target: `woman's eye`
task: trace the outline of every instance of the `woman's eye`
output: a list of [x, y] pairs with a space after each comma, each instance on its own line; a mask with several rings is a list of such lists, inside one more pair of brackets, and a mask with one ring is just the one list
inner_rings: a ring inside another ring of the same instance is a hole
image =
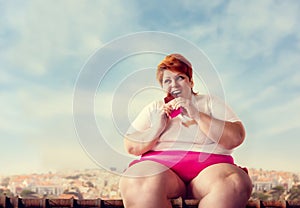
[[167, 79], [165, 80], [164, 81], [165, 85], [166, 84], [170, 83], [170, 81], [171, 80]]
[[184, 77], [183, 76], [179, 76], [178, 75], [177, 80], [184, 80]]

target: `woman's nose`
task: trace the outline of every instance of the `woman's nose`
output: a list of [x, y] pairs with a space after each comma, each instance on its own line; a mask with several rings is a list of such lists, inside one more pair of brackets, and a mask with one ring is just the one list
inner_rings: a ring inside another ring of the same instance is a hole
[[171, 83], [172, 88], [173, 87], [177, 85], [177, 84], [176, 80], [172, 80]]

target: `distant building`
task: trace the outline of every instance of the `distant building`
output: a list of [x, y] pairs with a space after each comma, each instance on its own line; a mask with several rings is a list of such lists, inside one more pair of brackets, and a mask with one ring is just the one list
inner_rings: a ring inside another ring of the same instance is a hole
[[57, 186], [52, 185], [50, 186], [31, 186], [29, 189], [34, 192], [40, 195], [53, 195], [57, 196], [62, 194], [63, 193], [63, 189], [61, 187], [57, 187]]
[[271, 181], [257, 181], [253, 182], [253, 189], [254, 193], [256, 191], [268, 191], [272, 189], [273, 187], [273, 185]]

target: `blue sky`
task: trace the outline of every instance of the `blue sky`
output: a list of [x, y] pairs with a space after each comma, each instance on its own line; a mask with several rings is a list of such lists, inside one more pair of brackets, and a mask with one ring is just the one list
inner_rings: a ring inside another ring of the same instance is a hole
[[[300, 98], [300, 29], [299, 20], [300, 2], [295, 0], [279, 1], [274, 0], [232, 1], [221, 0], [211, 1], [144, 1], [43, 1], [0, 1], [0, 145], [1, 151], [0, 174], [9, 174], [33, 172], [42, 172], [51, 170], [93, 168], [97, 166], [87, 154], [80, 144], [73, 124], [73, 96], [76, 80], [81, 70], [95, 52], [109, 42], [132, 33], [147, 31], [156, 31], [175, 34], [193, 43], [205, 53], [213, 64], [221, 80], [227, 102], [243, 120], [247, 131], [246, 141], [235, 151], [234, 155], [238, 164], [249, 167], [300, 172], [298, 159], [300, 155], [300, 118], [299, 114]], [[105, 136], [116, 138], [112, 142], [116, 151], [121, 153], [122, 145], [115, 126], [107, 123], [112, 121], [109, 111], [96, 109], [100, 125], [105, 125]], [[96, 105], [111, 105], [110, 100], [115, 91], [109, 89], [116, 80], [122, 80], [121, 75], [110, 78], [108, 73], [106, 79], [108, 84], [102, 97], [96, 100]], [[141, 65], [137, 55], [130, 65], [142, 68], [152, 67], [159, 56], [150, 57], [145, 66]], [[150, 97], [149, 93], [139, 93], [134, 102], [144, 101]], [[120, 63], [113, 70], [125, 70], [129, 65]], [[114, 163], [113, 155], [107, 155], [107, 161]], [[103, 146], [94, 144], [102, 152], [106, 151]], [[100, 123], [105, 116], [107, 122]]]

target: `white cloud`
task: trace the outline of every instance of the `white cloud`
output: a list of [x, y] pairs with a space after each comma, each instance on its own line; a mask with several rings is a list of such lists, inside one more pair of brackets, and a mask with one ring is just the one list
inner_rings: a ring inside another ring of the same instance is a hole
[[[232, 1], [227, 11], [228, 17], [227, 22], [224, 26], [224, 30], [226, 27], [228, 31], [224, 34], [228, 34], [232, 36], [227, 39], [238, 38], [239, 40], [236, 45], [237, 51], [244, 55], [247, 54], [251, 57], [258, 55], [266, 55], [268, 56], [276, 52], [275, 48], [281, 39], [300, 30], [294, 26], [297, 24], [299, 15], [295, 5], [286, 2], [262, 1], [248, 1], [248, 3]], [[242, 44], [242, 41], [247, 44]]]
[[[52, 122], [55, 123], [55, 119], [60, 120], [72, 116], [72, 89], [67, 88], [58, 90], [46, 88], [41, 86], [32, 84], [28, 86], [21, 82], [21, 87], [16, 89], [9, 89], [6, 91], [1, 91], [0, 104], [1, 111], [0, 112], [0, 129], [5, 132], [10, 132], [21, 138], [25, 138], [29, 134], [40, 131], [40, 128], [43, 128]], [[13, 82], [14, 84], [19, 80], [15, 78]]]
[[[11, 46], [7, 48], [3, 58], [20, 70], [24, 70], [34, 75], [38, 75], [45, 74], [48, 70], [52, 70], [54, 63], [68, 57], [86, 57], [92, 53], [95, 49], [101, 46], [109, 33], [122, 33], [122, 31], [128, 31], [129, 27], [125, 27], [125, 21], [133, 23], [132, 14], [129, 7], [125, 10], [122, 4], [112, 4], [104, 1], [98, 2], [81, 2], [67, 1], [53, 2], [51, 1], [42, 3], [36, 0], [25, 3], [27, 4], [17, 8], [12, 5], [6, 4], [6, 17], [5, 28], [13, 32], [17, 38], [8, 44]], [[5, 37], [9, 42], [9, 37]]]
[[[35, 148], [36, 155], [38, 156], [40, 165], [44, 170], [55, 169], [55, 170], [70, 169], [75, 169], [92, 168], [97, 166], [92, 160], [85, 152], [81, 145], [80, 145], [79, 141], [75, 135], [74, 131], [69, 131], [73, 129], [69, 127], [65, 124], [64, 127], [68, 127], [62, 135], [62, 131], [55, 132], [49, 133], [46, 135], [42, 134], [40, 135], [36, 135], [32, 140], [32, 144]], [[43, 137], [42, 141], [39, 137]], [[98, 148], [101, 149], [101, 147]]]
[[[100, 46], [118, 36], [147, 27], [136, 14], [142, 15], [143, 9], [121, 1], [114, 3], [107, 1], [84, 2], [64, 1], [55, 1], [41, 2], [33, 0], [22, 4], [3, 3], [4, 7], [0, 8], [3, 16], [0, 21], [1, 44], [0, 59], [2, 63], [0, 74], [0, 82], [4, 86], [0, 94], [0, 132], [13, 134], [14, 139], [1, 139], [1, 146], [12, 147], [24, 154], [24, 148], [28, 148], [21, 160], [16, 158], [12, 162], [19, 165], [23, 163], [22, 170], [29, 166], [33, 169], [45, 168], [78, 167], [93, 165], [84, 153], [75, 134], [72, 118], [72, 107], [73, 91], [72, 86], [54, 87], [49, 71], [58, 70], [57, 76], [67, 79], [64, 73], [70, 73], [73, 64], [80, 65]], [[267, 136], [275, 136], [298, 126], [299, 120], [297, 114], [300, 102], [297, 97], [284, 103], [284, 107], [277, 103], [272, 103], [266, 108], [260, 104], [267, 104], [283, 93], [282, 86], [299, 87], [299, 75], [298, 71], [300, 39], [298, 6], [294, 1], [278, 2], [267, 1], [231, 2], [227, 5], [222, 1], [186, 1], [182, 3], [184, 8], [191, 12], [189, 22], [182, 15], [177, 18], [183, 22], [170, 23], [178, 26], [176, 32], [193, 41], [202, 49], [206, 49], [213, 62], [217, 63], [217, 70], [221, 71], [221, 79], [228, 85], [225, 89], [233, 100], [235, 105], [251, 125], [249, 129], [258, 131], [248, 132], [258, 140]], [[105, 137], [112, 140], [108, 142], [112, 147], [117, 144], [116, 151], [121, 151], [121, 136], [111, 122], [112, 102], [113, 96], [117, 96], [122, 105], [114, 110], [117, 115], [124, 115], [126, 122], [133, 119], [142, 106], [154, 99], [151, 90], [138, 91], [133, 95], [122, 93], [113, 95], [114, 90], [95, 97], [95, 114], [105, 132]], [[259, 67], [260, 83], [247, 83], [247, 78], [257, 78], [251, 70], [244, 73], [244, 78], [240, 80], [248, 63], [253, 67]], [[286, 47], [282, 47], [290, 34], [297, 42], [293, 46], [293, 51]], [[131, 85], [143, 86], [144, 77], [125, 85], [124, 90], [131, 89]], [[250, 60], [263, 58], [273, 63], [266, 67]], [[138, 57], [133, 61], [134, 66], [142, 66], [146, 62]], [[36, 75], [44, 79], [38, 83], [30, 79]], [[14, 171], [17, 165], [7, 166], [1, 162], [1, 166]], [[256, 141], [249, 140], [246, 146], [257, 145]], [[12, 156], [7, 149], [2, 152], [8, 158]], [[157, 22], [157, 28], [165, 29], [161, 22]], [[126, 82], [131, 79], [117, 77], [121, 81]], [[86, 113], [86, 109], [79, 109], [80, 113]], [[273, 86], [274, 80], [281, 80]], [[118, 122], [125, 122], [120, 117]], [[128, 103], [128, 95], [132, 99]], [[153, 60], [147, 60], [151, 65]], [[269, 86], [262, 85], [269, 82]], [[94, 95], [84, 94], [89, 97]]]
[[258, 113], [262, 116], [257, 116], [257, 118], [261, 120], [260, 121], [259, 123], [264, 123], [264, 127], [265, 128], [261, 129], [260, 135], [261, 133], [264, 137], [268, 137], [280, 134], [281, 133], [288, 131], [290, 129], [299, 128], [300, 124], [299, 123], [299, 116], [298, 106], [300, 106], [300, 98], [298, 97], [292, 100], [286, 101], [281, 105], [277, 105], [273, 106], [272, 104], [267, 108], [262, 109]]
[[[260, 57], [270, 57], [277, 53], [278, 44], [290, 35], [293, 35], [299, 38], [300, 32], [298, 20], [299, 18], [298, 7], [297, 3], [285, 2], [275, 2], [266, 0], [268, 1], [232, 1], [228, 4], [224, 4], [219, 13], [211, 16], [207, 21], [196, 24], [192, 24], [188, 25], [183, 29], [178, 32], [188, 37], [197, 42], [200, 47], [208, 49], [215, 58], [217, 56], [225, 58], [221, 65], [230, 61], [235, 61], [236, 59], [243, 60]], [[229, 56], [232, 59], [228, 60]]]
[[191, 12], [205, 12], [206, 15], [209, 15], [215, 9], [220, 6], [224, 3], [224, 0], [214, 0], [216, 1], [204, 0], [200, 1], [196, 0], [190, 0], [188, 1], [180, 1], [180, 2], [184, 8]]

